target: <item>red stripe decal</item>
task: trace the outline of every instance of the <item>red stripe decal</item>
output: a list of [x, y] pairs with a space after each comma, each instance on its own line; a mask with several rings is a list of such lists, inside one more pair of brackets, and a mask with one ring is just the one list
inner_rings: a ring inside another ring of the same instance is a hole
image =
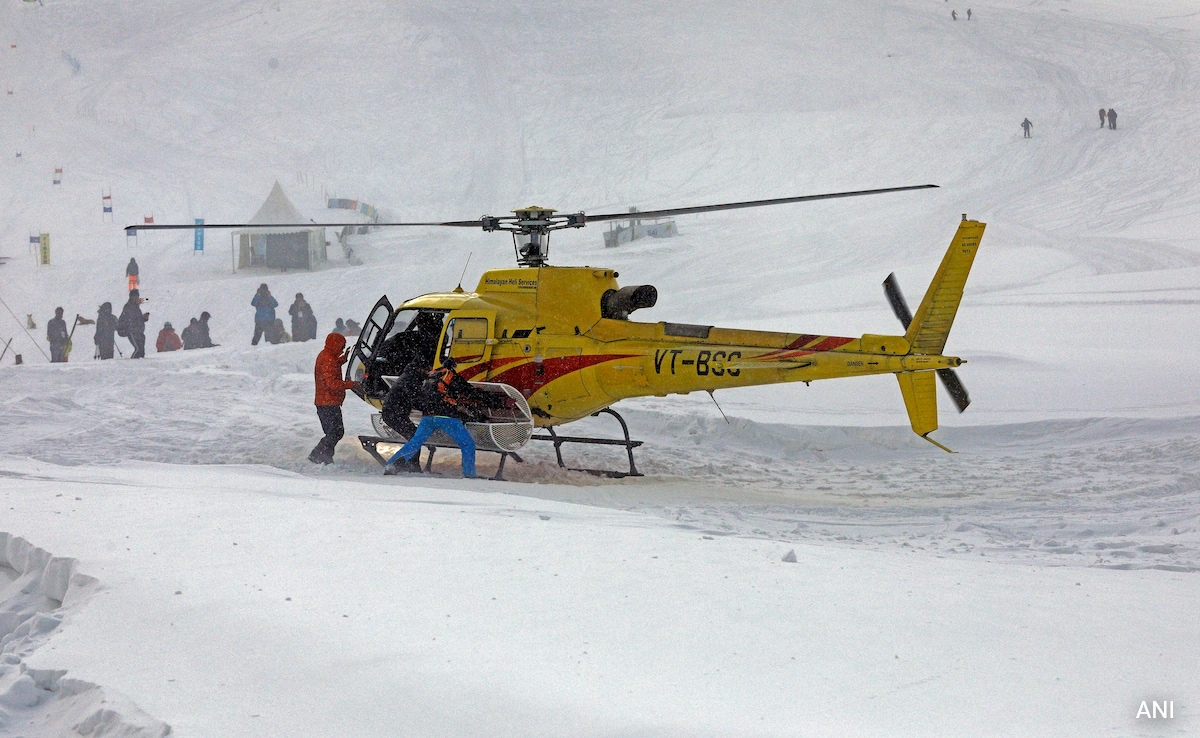
[[485, 373], [514, 362], [525, 360], [525, 357], [509, 357], [503, 358], [493, 359], [487, 362], [474, 365], [463, 369], [459, 374], [465, 379], [469, 380], [474, 377]]
[[592, 366], [614, 360], [640, 356], [632, 353], [632, 355], [577, 355], [549, 358], [541, 362], [530, 361], [502, 372], [488, 380], [509, 384], [528, 396], [545, 385], [559, 378]]

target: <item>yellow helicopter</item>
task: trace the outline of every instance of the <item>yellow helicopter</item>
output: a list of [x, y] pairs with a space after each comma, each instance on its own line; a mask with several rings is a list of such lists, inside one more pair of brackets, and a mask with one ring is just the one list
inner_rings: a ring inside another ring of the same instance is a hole
[[[628, 213], [588, 215], [530, 206], [506, 216], [433, 223], [382, 223], [377, 225], [471, 227], [511, 233], [519, 267], [485, 271], [473, 291], [455, 290], [424, 294], [393, 306], [385, 295], [374, 306], [351, 353], [346, 377], [360, 381], [359, 397], [380, 409], [391, 381], [413, 358], [431, 368], [447, 356], [455, 359], [461, 376], [508, 396], [507, 409], [475, 430], [517, 429], [515, 439], [501, 432], [476, 439], [480, 449], [501, 452], [501, 464], [529, 439], [553, 441], [560, 466], [562, 443], [598, 443], [625, 446], [631, 471], [610, 473], [615, 476], [637, 475], [632, 450], [641, 443], [630, 439], [626, 423], [611, 406], [623, 399], [768, 384], [890, 373], [896, 375], [914, 433], [945, 451], [950, 450], [929, 436], [938, 426], [935, 374], [943, 381], [960, 413], [970, 404], [969, 396], [954, 371], [964, 360], [942, 354], [985, 224], [964, 217], [914, 317], [909, 311], [893, 274], [883, 283], [890, 302], [906, 333], [850, 337], [749, 330], [667, 322], [645, 323], [631, 320], [632, 312], [655, 305], [658, 291], [650, 285], [620, 287], [616, 271], [602, 268], [549, 266], [549, 233], [594, 222], [629, 218]], [[639, 212], [641, 219], [931, 188], [934, 184]], [[615, 416], [621, 425], [625, 440], [559, 436], [553, 428], [602, 412]], [[364, 448], [381, 461], [381, 447], [404, 442], [376, 417], [377, 436], [360, 436]], [[431, 447], [452, 444], [434, 437]], [[548, 435], [533, 435], [534, 427], [547, 430]], [[246, 227], [241, 225], [212, 225], [205, 228]], [[138, 230], [177, 226], [134, 226]]]

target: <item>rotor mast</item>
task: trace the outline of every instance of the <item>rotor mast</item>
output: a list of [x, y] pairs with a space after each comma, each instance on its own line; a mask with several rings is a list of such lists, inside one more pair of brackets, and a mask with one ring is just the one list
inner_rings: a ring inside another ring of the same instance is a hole
[[549, 235], [551, 231], [566, 228], [579, 228], [586, 225], [586, 218], [583, 212], [555, 216], [556, 210], [537, 206], [530, 206], [513, 211], [514, 216], [483, 216], [480, 220], [483, 230], [489, 232], [498, 230], [512, 232], [514, 248], [518, 264], [525, 267], [541, 267], [547, 264], [549, 253]]

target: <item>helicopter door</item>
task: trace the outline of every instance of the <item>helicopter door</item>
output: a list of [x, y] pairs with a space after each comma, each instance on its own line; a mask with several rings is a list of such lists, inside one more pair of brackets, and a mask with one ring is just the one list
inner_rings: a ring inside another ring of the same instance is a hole
[[494, 342], [492, 332], [494, 323], [492, 314], [472, 311], [453, 312], [445, 330], [439, 355], [439, 360], [449, 357], [455, 358], [460, 372], [469, 367], [480, 367], [474, 371], [468, 372], [468, 376], [482, 378], [486, 375], [486, 365], [489, 360]]
[[366, 321], [354, 346], [348, 363], [345, 378], [352, 381], [360, 382], [361, 386], [353, 391], [365, 400], [365, 389], [369, 389], [370, 379], [365, 368], [370, 366], [370, 361], [393, 318], [393, 309], [387, 297], [383, 296], [375, 305]]

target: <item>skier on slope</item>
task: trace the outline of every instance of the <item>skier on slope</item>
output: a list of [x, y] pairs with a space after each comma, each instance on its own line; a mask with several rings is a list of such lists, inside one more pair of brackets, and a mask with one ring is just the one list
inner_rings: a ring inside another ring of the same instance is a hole
[[62, 363], [67, 361], [67, 348], [69, 341], [69, 336], [63, 315], [64, 309], [58, 306], [55, 310], [55, 317], [47, 322], [47, 339], [50, 345], [51, 357], [51, 363]]
[[319, 353], [314, 366], [315, 394], [314, 402], [324, 435], [307, 457], [315, 464], [332, 464], [336, 446], [344, 434], [344, 427], [341, 406], [345, 399], [346, 390], [355, 388], [358, 383], [342, 379], [341, 368], [348, 359], [345, 336], [331, 332], [326, 338], [324, 349]]
[[1106, 109], [1103, 108], [1099, 109], [1100, 128], [1104, 128], [1106, 124], [1107, 113]]
[[1031, 122], [1027, 117], [1022, 121], [1021, 126], [1024, 132], [1024, 138], [1031, 138], [1031, 129], [1033, 124]]
[[129, 290], [139, 289], [139, 268], [135, 258], [131, 257], [126, 269], [127, 282]]
[[1114, 108], [1109, 108], [1107, 115], [1109, 124], [1109, 128], [1112, 130], [1116, 130], [1117, 113]]

